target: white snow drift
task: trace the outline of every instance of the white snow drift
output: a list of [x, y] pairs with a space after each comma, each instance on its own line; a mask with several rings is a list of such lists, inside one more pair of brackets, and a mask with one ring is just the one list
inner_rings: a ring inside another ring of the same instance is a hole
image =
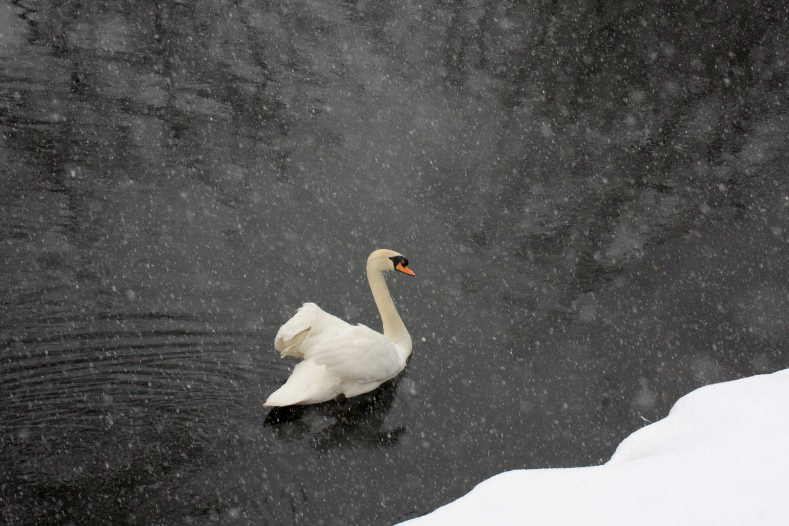
[[596, 467], [511, 471], [495, 476], [480, 484], [467, 495], [425, 516], [403, 523], [412, 526], [457, 525], [622, 525], [691, 525], [696, 526], [789, 525], [789, 369], [775, 373], [703, 387], [681, 398], [666, 418], [639, 430], [624, 440], [608, 463]]

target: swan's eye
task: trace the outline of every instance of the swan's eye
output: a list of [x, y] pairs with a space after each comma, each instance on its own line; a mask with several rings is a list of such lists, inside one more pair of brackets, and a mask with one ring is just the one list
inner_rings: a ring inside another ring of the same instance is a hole
[[403, 256], [397, 255], [399, 256], [393, 256], [389, 258], [393, 264], [394, 270], [411, 276], [415, 275], [413, 271], [407, 268], [408, 264], [408, 260]]

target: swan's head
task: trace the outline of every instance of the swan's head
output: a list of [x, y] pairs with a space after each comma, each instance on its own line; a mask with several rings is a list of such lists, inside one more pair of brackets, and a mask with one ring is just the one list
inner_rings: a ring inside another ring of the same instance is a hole
[[412, 276], [416, 275], [408, 266], [408, 259], [398, 252], [386, 249], [380, 249], [371, 253], [368, 258], [367, 265], [368, 271], [386, 272], [391, 271], [397, 271]]

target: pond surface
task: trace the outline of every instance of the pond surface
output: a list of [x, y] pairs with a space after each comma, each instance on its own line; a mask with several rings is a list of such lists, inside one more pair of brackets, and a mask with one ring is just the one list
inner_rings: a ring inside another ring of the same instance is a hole
[[[678, 397], [701, 385], [789, 367], [789, 118], [787, 101], [789, 13], [781, 2], [636, 3], [608, 7], [580, 2], [287, 2], [69, 1], [3, 0], [0, 11], [0, 521], [9, 524], [388, 524], [423, 514], [467, 492], [486, 477], [507, 469], [588, 465], [607, 461], [621, 438], [664, 415]], [[406, 254], [417, 278], [392, 277], [389, 285], [414, 342], [414, 353], [404, 374], [371, 394], [346, 401], [272, 413], [261, 402], [286, 379], [294, 362], [277, 359], [273, 335], [302, 303], [309, 300], [350, 321], [380, 327], [364, 276], [365, 257], [380, 246]]]

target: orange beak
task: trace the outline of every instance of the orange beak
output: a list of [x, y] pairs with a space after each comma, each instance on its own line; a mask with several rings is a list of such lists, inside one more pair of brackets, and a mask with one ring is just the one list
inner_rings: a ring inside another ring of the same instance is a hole
[[400, 272], [411, 276], [415, 276], [415, 273], [410, 269], [406, 267], [405, 267], [400, 263], [399, 263], [395, 266], [395, 270], [396, 270]]

